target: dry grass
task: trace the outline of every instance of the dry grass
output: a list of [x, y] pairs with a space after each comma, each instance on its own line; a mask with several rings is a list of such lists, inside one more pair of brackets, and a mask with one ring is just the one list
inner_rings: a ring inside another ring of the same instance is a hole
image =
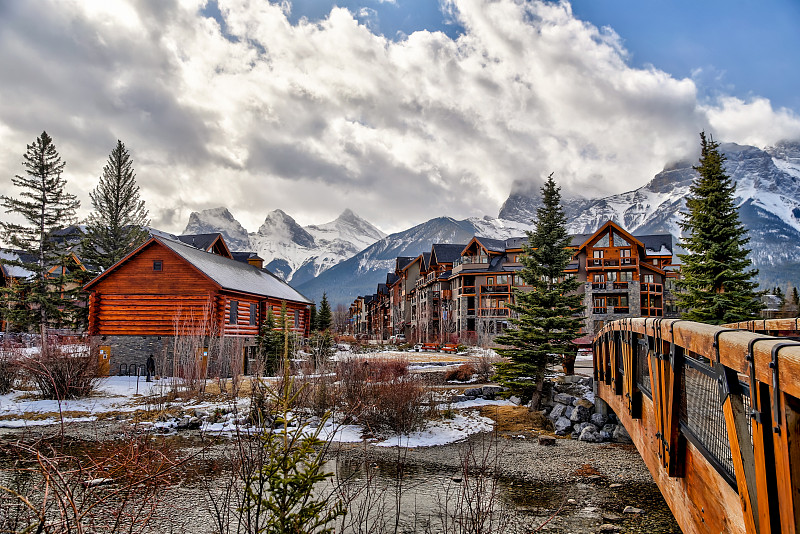
[[599, 476], [603, 476], [600, 472], [590, 464], [583, 464], [583, 465], [571, 473], [570, 476], [578, 477]]
[[538, 412], [531, 412], [527, 407], [521, 406], [483, 406], [479, 408], [479, 413], [483, 416], [490, 418], [494, 420], [496, 430], [502, 434], [514, 434], [516, 435], [528, 433], [535, 434], [541, 432], [552, 432], [552, 425], [548, 419]]

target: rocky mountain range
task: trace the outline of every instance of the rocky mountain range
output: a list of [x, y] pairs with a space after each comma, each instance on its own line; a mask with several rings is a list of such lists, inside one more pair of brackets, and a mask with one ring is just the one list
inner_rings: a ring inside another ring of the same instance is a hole
[[265, 267], [296, 286], [315, 277], [327, 269], [354, 255], [376, 241], [385, 237], [384, 233], [348, 209], [333, 221], [319, 225], [300, 226], [293, 218], [281, 210], [275, 210], [269, 213], [257, 231], [248, 233], [227, 208], [221, 207], [192, 213], [184, 233], [189, 234], [221, 232], [232, 251], [254, 251], [265, 260]]
[[[764, 286], [800, 285], [800, 142], [784, 142], [765, 149], [731, 143], [721, 144], [720, 149], [726, 158], [725, 167], [737, 187], [736, 194], [741, 220], [749, 231], [751, 259], [760, 272], [759, 281]], [[570, 231], [576, 233], [592, 232], [610, 218], [634, 234], [670, 233], [679, 238], [682, 234], [680, 213], [686, 211], [685, 200], [695, 174], [691, 162], [684, 161], [669, 165], [644, 186], [633, 191], [596, 199], [565, 199], [564, 204]], [[520, 221], [531, 221], [539, 202], [538, 196], [515, 193], [511, 195], [501, 208], [499, 217]]]
[[[523, 235], [529, 229], [540, 201], [538, 195], [513, 192], [500, 209], [499, 216], [458, 220], [447, 217], [437, 217], [407, 230], [387, 236], [348, 209], [331, 223], [302, 227], [280, 209], [270, 212], [257, 232], [247, 233], [224, 207], [192, 214], [185, 233], [221, 232], [234, 250], [253, 250], [263, 257], [272, 271], [282, 276], [308, 297], [319, 301], [324, 290], [333, 304], [347, 304], [360, 294], [372, 294], [394, 264], [396, 256], [414, 256], [430, 250], [432, 243], [465, 243], [474, 235], [501, 238]], [[759, 280], [762, 286], [800, 285], [800, 142], [785, 142], [764, 149], [731, 143], [720, 145], [726, 159], [726, 169], [736, 183], [741, 220], [749, 231], [752, 261], [760, 271]], [[689, 160], [668, 165], [647, 184], [633, 191], [595, 199], [564, 198], [564, 206], [572, 233], [590, 233], [610, 219], [635, 234], [669, 233], [681, 237], [680, 212], [685, 210], [685, 200], [695, 173]]]

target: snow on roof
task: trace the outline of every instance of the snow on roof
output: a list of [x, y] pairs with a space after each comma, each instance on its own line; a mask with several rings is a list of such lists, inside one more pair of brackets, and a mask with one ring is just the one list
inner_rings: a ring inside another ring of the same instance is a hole
[[261, 269], [249, 264], [200, 250], [190, 245], [174, 240], [154, 237], [162, 244], [176, 253], [225, 289], [286, 300], [310, 304], [310, 300], [268, 271]]
[[0, 267], [5, 275], [14, 278], [26, 278], [32, 275], [33, 273], [22, 267], [5, 263], [7, 261], [21, 261], [19, 253], [14, 251], [4, 250], [0, 250]]

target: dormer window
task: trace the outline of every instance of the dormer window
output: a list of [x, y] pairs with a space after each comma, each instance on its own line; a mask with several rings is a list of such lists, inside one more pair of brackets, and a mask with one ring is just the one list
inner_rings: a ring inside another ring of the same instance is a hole
[[159, 272], [163, 270], [163, 265], [162, 260], [154, 260], [153, 263], [153, 271], [157, 271]]

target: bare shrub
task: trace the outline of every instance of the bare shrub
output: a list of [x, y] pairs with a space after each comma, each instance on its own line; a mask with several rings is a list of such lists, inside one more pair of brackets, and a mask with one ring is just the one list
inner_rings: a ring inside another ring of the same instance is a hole
[[148, 525], [157, 509], [165, 483], [180, 462], [173, 460], [168, 450], [154, 447], [149, 438], [133, 436], [129, 439], [101, 444], [86, 442], [38, 441], [27, 443], [21, 440], [0, 443], [0, 451], [7, 462], [0, 490], [0, 532], [43, 532], [56, 534], [102, 532], [141, 532]]
[[20, 363], [22, 355], [19, 349], [8, 347], [9, 348], [2, 347], [0, 350], [0, 394], [5, 394], [12, 390], [17, 380], [20, 376]]
[[423, 427], [427, 418], [428, 409], [425, 402], [428, 393], [421, 383], [413, 377], [398, 377], [387, 381], [373, 384], [370, 390], [370, 403], [366, 410], [360, 415], [360, 422], [366, 427], [378, 432], [389, 430], [399, 434], [405, 434]]
[[90, 350], [89, 343], [83, 343], [68, 345], [50, 345], [44, 353], [35, 353], [20, 359], [20, 366], [24, 373], [33, 383], [42, 397], [59, 400], [81, 398], [89, 395], [93, 392], [100, 380], [98, 376], [98, 358], [95, 350]]
[[494, 374], [494, 365], [502, 360], [502, 358], [497, 355], [494, 351], [482, 350], [475, 364], [476, 372], [480, 380], [488, 382]]
[[470, 380], [477, 371], [475, 366], [470, 363], [466, 363], [445, 372], [445, 381], [456, 381], [465, 382]]

